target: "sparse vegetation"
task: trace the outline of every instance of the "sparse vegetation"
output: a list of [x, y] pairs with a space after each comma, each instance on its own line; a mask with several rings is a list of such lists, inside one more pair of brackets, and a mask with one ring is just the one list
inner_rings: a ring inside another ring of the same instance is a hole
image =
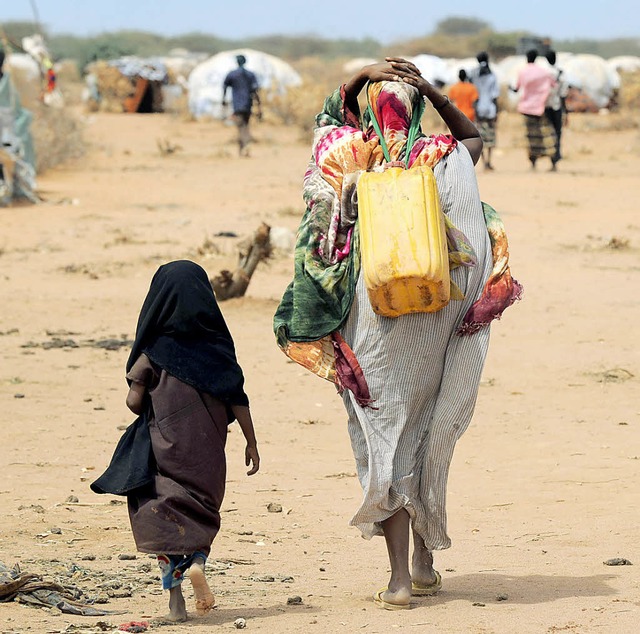
[[[480, 50], [487, 50], [496, 59], [515, 53], [518, 38], [525, 35], [547, 35], [530, 33], [526, 30], [502, 33], [495, 31], [491, 24], [474, 17], [451, 16], [440, 21], [432, 33], [426, 33], [423, 37], [397, 41], [387, 46], [372, 38], [356, 39], [330, 39], [312, 35], [298, 36], [271, 35], [238, 40], [220, 38], [213, 34], [197, 32], [168, 37], [144, 31], [126, 30], [104, 33], [96, 36], [84, 37], [68, 34], [45, 34], [55, 59], [76, 59], [80, 68], [93, 61], [127, 55], [151, 56], [167, 54], [171, 49], [180, 48], [209, 54], [240, 47], [254, 48], [290, 61], [312, 56], [326, 61], [347, 57], [380, 57], [389, 53], [411, 55], [421, 53], [428, 53], [445, 57], [465, 57], [474, 55]], [[620, 38], [612, 40], [557, 40], [553, 42], [555, 49], [576, 53], [593, 53], [605, 58], [621, 55], [640, 55], [640, 38]], [[6, 22], [3, 26], [10, 40], [17, 45], [25, 35], [31, 35], [39, 29], [31, 22]]]
[[46, 106], [40, 99], [40, 86], [25, 76], [19, 71], [13, 70], [11, 77], [21, 98], [21, 104], [32, 112], [33, 118], [31, 129], [36, 158], [36, 172], [41, 173], [71, 159], [79, 158], [85, 153], [85, 145], [82, 132], [82, 123], [69, 108], [58, 108]]

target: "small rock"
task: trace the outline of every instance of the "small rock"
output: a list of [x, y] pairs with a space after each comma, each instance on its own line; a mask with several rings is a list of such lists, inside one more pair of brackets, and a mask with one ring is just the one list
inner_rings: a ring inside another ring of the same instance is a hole
[[294, 582], [294, 577], [292, 576], [286, 575], [281, 578], [281, 582], [286, 583], [290, 583]]
[[15, 395], [14, 393], [14, 398], [18, 399], [22, 399], [25, 398], [25, 395], [21, 393], [16, 393]]
[[52, 527], [49, 532], [52, 534], [61, 535], [62, 533], [62, 529], [58, 527]]
[[603, 562], [605, 564], [603, 565], [614, 566], [629, 565], [633, 565], [631, 561], [625, 558], [613, 558], [607, 560]]
[[81, 560], [86, 561], [94, 561], [96, 558], [96, 556], [92, 554], [88, 554], [81, 557]]
[[77, 496], [73, 495], [69, 495], [67, 499], [66, 498], [66, 503], [77, 503], [79, 502], [79, 498]]
[[128, 598], [132, 596], [132, 591], [129, 587], [124, 589], [113, 591], [107, 591], [108, 595], [113, 598]]
[[326, 571], [326, 568], [325, 567], [321, 567], [320, 566], [319, 571], [324, 572]]
[[471, 604], [473, 605], [471, 606], [480, 607], [485, 607], [485, 604], [481, 602], [475, 602]]
[[237, 618], [234, 622], [234, 625], [236, 629], [245, 629], [246, 627], [246, 621], [244, 618], [240, 617], [241, 618]]
[[292, 596], [294, 597], [289, 597], [287, 600], [287, 604], [290, 605], [300, 605], [304, 602], [300, 596]]
[[504, 594], [499, 594], [496, 596], [496, 600], [499, 601], [504, 601], [508, 600], [508, 595]]
[[270, 575], [261, 575], [263, 576], [253, 577], [252, 579], [253, 581], [262, 582], [275, 582], [275, 577], [274, 577]]
[[137, 558], [137, 556], [133, 554], [119, 554], [118, 557], [119, 560], [136, 560]]
[[281, 513], [283, 510], [283, 506], [277, 503], [272, 502], [267, 505], [267, 508], [268, 512], [273, 513]]

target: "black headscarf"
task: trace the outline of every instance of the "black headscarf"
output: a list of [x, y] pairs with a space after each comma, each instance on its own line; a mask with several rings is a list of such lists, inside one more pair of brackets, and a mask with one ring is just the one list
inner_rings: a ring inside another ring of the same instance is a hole
[[141, 353], [146, 354], [152, 362], [164, 369], [167, 373], [201, 391], [216, 397], [228, 405], [248, 405], [249, 401], [243, 389], [244, 377], [236, 358], [233, 340], [218, 305], [206, 272], [196, 263], [184, 259], [160, 266], [153, 278], [138, 320], [135, 340], [126, 366], [128, 373]]

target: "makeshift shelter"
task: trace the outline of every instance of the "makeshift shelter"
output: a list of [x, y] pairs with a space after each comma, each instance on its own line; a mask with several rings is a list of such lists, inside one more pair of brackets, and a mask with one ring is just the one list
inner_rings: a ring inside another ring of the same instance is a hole
[[451, 85], [457, 81], [457, 71], [453, 72], [445, 61], [441, 58], [436, 56], [423, 54], [417, 56], [406, 58], [417, 66], [423, 77], [433, 84], [438, 86]]
[[374, 58], [366, 57], [357, 57], [359, 58], [354, 58], [344, 63], [342, 69], [346, 74], [351, 75], [355, 73], [365, 66], [370, 65], [381, 61]]
[[38, 200], [35, 194], [35, 156], [30, 129], [32, 118], [31, 112], [22, 107], [17, 91], [11, 79], [11, 71], [5, 65], [4, 73], [0, 79], [0, 205], [9, 204], [13, 198], [25, 197], [34, 202]]
[[208, 56], [206, 53], [194, 53], [187, 50], [178, 48], [170, 50], [167, 56], [162, 57], [161, 60], [166, 67], [168, 72], [170, 81], [183, 85], [186, 89], [188, 78], [193, 70], [200, 64], [206, 60]]
[[5, 68], [14, 73], [20, 74], [21, 78], [26, 81], [35, 85], [39, 86], [41, 78], [40, 64], [30, 55], [25, 53], [12, 53], [5, 59]]
[[301, 79], [297, 72], [288, 64], [279, 58], [262, 52], [249, 49], [238, 49], [219, 53], [200, 64], [192, 71], [188, 79], [189, 99], [189, 108], [192, 114], [197, 117], [207, 117], [222, 118], [228, 114], [222, 107], [223, 87], [224, 80], [227, 74], [237, 66], [236, 55], [244, 55], [246, 59], [246, 69], [256, 74], [259, 83], [261, 96], [268, 100], [273, 97], [285, 94], [288, 88], [301, 85]]
[[567, 107], [569, 111], [579, 112], [584, 111], [596, 112], [603, 108], [608, 108], [614, 105], [620, 86], [620, 77], [617, 71], [608, 65], [607, 61], [597, 55], [581, 54], [570, 57], [561, 67], [564, 71], [566, 80], [570, 87], [570, 93], [567, 98]]
[[162, 87], [168, 80], [167, 68], [161, 59], [154, 58], [146, 59], [134, 57], [125, 57], [114, 60], [93, 62], [87, 68], [85, 100], [94, 103], [94, 108], [109, 112], [150, 113], [163, 111]]
[[448, 58], [442, 59], [447, 68], [450, 77], [449, 81], [450, 85], [457, 82], [459, 79], [459, 70], [464, 69], [468, 76], [472, 76], [475, 71], [479, 67], [479, 63], [475, 57], [463, 58], [465, 59]]
[[640, 57], [636, 56], [624, 55], [626, 56], [617, 56], [607, 60], [607, 66], [617, 72], [632, 73], [640, 71]]

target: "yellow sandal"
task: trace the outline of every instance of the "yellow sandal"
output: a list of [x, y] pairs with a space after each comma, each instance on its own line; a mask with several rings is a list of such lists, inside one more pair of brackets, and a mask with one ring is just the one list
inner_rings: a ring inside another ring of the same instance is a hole
[[442, 580], [441, 576], [439, 572], [434, 570], [435, 575], [436, 579], [433, 583], [426, 585], [421, 584], [412, 582], [412, 596], [431, 596], [437, 593], [442, 587]]
[[403, 604], [399, 604], [393, 603], [386, 601], [382, 598], [382, 594], [389, 589], [385, 587], [378, 591], [373, 595], [373, 599], [377, 606], [383, 609], [394, 611], [399, 610], [403, 610], [410, 609], [410, 603]]

